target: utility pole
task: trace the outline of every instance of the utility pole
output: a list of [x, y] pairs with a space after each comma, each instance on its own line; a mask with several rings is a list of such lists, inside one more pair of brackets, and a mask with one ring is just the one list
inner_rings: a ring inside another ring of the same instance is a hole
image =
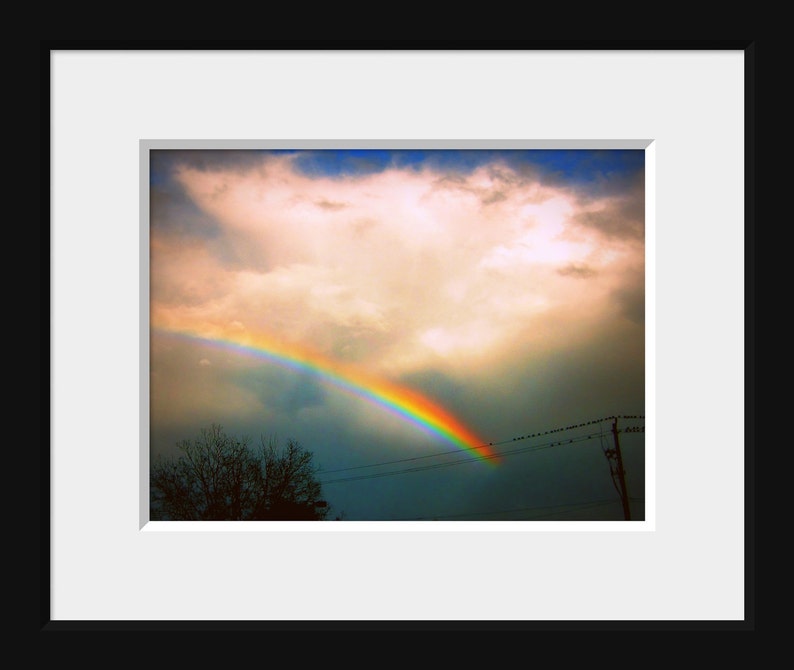
[[630, 520], [631, 516], [627, 489], [625, 479], [625, 475], [619, 441], [617, 423], [617, 416], [613, 420], [612, 430], [615, 447], [615, 455], [620, 488], [620, 492], [624, 513], [625, 520]]

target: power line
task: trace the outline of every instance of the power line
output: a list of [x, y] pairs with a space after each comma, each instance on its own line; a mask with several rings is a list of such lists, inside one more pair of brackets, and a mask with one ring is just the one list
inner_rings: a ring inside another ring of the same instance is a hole
[[[449, 462], [385, 472], [362, 475], [330, 480], [320, 481], [322, 485], [352, 481], [356, 481], [429, 470], [482, 461], [517, 455], [590, 440], [601, 436], [597, 433], [564, 440], [509, 451], [486, 457], [461, 459]], [[376, 467], [374, 465], [362, 467]]]
[[[453, 461], [384, 472], [367, 474], [323, 481], [319, 482], [323, 485], [337, 483], [363, 480], [437, 469], [474, 462], [480, 462], [484, 460], [495, 459], [542, 450], [554, 447], [568, 445], [602, 437], [601, 433], [595, 433], [557, 441], [512, 450], [485, 457], [460, 459]], [[527, 435], [517, 439], [527, 439]], [[375, 465], [361, 467], [375, 467]]]
[[409, 462], [453, 454], [460, 454], [460, 450], [456, 449], [442, 452], [438, 452], [426, 455], [375, 463], [364, 465], [331, 470], [318, 470], [318, 474], [329, 474], [364, 469], [368, 468], [407, 462]]
[[[557, 433], [596, 424], [616, 418], [633, 419], [642, 419], [646, 417], [639, 415], [619, 415], [606, 417], [577, 424], [510, 438], [495, 442], [490, 442], [486, 445], [479, 445], [478, 449], [487, 446], [500, 446], [514, 442]], [[421, 460], [454, 454], [460, 454], [460, 450], [452, 450], [425, 455], [344, 468], [329, 470], [319, 470], [317, 474], [332, 474], [343, 472]], [[498, 458], [506, 454], [500, 454], [493, 457], [482, 457], [460, 461], [460, 463], [484, 460], [491, 458]], [[641, 430], [629, 428], [624, 429], [620, 432], [644, 432], [644, 425]]]

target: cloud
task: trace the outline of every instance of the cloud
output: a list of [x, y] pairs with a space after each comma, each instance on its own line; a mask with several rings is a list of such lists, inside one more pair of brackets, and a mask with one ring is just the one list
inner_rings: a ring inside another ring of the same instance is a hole
[[[389, 169], [342, 179], [305, 174], [294, 169], [291, 155], [278, 155], [241, 169], [182, 166], [175, 175], [194, 205], [213, 220], [225, 239], [245, 241], [251, 262], [242, 269], [199, 239], [154, 235], [153, 262], [156, 266], [154, 293], [156, 306], [178, 301], [182, 306], [168, 311], [175, 322], [206, 320], [220, 324], [237, 321], [250, 330], [260, 329], [315, 343], [328, 353], [355, 349], [361, 361], [399, 374], [469, 354], [476, 360], [506, 344], [531, 319], [539, 319], [550, 309], [578, 310], [611, 296], [622, 301], [636, 288], [616, 286], [623, 265], [636, 259], [643, 247], [628, 245], [642, 236], [636, 194], [579, 202], [570, 189], [551, 189], [503, 164], [484, 166], [467, 173]], [[584, 281], [574, 287], [568, 283], [574, 277]], [[368, 359], [364, 341], [370, 341], [371, 355]]]
[[593, 277], [598, 273], [593, 269], [586, 265], [580, 265], [573, 263], [556, 270], [562, 276], [585, 279]]
[[584, 206], [573, 218], [573, 222], [583, 227], [597, 231], [611, 240], [633, 242], [640, 243], [644, 241], [645, 225], [644, 178], [639, 176], [627, 181], [625, 190], [594, 200]]
[[348, 207], [348, 204], [343, 202], [336, 202], [324, 199], [320, 199], [322, 200], [317, 200], [313, 203], [318, 207], [328, 210], [339, 210]]

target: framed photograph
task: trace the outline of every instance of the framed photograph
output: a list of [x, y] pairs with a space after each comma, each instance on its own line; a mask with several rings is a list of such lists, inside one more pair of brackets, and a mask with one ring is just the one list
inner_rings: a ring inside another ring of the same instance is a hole
[[[43, 43], [43, 77], [50, 80], [50, 165], [44, 177], [50, 197], [51, 442], [45, 445], [49, 582], [42, 631], [184, 626], [305, 630], [459, 626], [583, 629], [594, 622], [655, 628], [692, 620], [747, 630], [751, 548], [745, 545], [751, 442], [745, 384], [748, 368], [745, 280], [747, 230], [752, 220], [753, 42], [628, 48], [547, 43], [511, 48], [400, 46], [366, 49], [223, 45], [86, 49], [81, 43]], [[621, 583], [604, 578], [620, 562]], [[478, 576], [476, 565], [500, 565]], [[319, 555], [324, 569], [308, 569]]]

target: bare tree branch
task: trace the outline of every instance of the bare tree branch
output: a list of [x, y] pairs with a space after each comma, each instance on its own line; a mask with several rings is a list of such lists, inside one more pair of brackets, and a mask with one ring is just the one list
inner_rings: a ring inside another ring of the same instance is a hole
[[279, 448], [272, 438], [266, 442], [263, 437], [258, 452], [250, 448], [248, 437], [238, 438], [228, 436], [220, 425], [212, 424], [209, 428], [203, 429], [195, 441], [184, 440], [177, 444], [180, 454], [177, 458], [162, 458], [152, 466], [150, 477], [152, 519], [165, 520], [324, 520], [331, 510], [321, 498], [322, 493], [312, 461], [314, 456], [293, 439], [288, 440], [284, 449]]

